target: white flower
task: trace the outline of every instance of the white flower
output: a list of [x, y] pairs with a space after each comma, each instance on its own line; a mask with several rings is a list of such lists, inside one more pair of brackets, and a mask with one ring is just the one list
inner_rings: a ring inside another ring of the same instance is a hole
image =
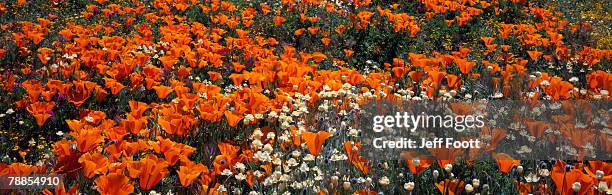
[[0, 114], [0, 118], [2, 118], [6, 116], [4, 113], [2, 114]]
[[61, 136], [65, 135], [64, 134], [64, 132], [60, 131], [56, 132], [56, 135]]
[[602, 95], [598, 94], [594, 95], [593, 94], [593, 99], [598, 100], [602, 99]]
[[538, 172], [539, 175], [543, 177], [548, 177], [550, 175], [550, 171], [547, 169], [540, 169]]
[[465, 187], [466, 192], [469, 193], [473, 192], [474, 188], [471, 184], [466, 184]]
[[230, 176], [234, 174], [228, 169], [224, 169], [221, 174], [222, 175], [226, 176]]
[[14, 111], [12, 108], [9, 108], [6, 112], [6, 114], [10, 114], [9, 115], [15, 112]]
[[303, 157], [303, 161], [307, 161], [308, 162], [313, 161], [315, 160], [315, 156], [311, 154], [306, 154], [304, 158]]
[[301, 156], [301, 152], [297, 150], [293, 150], [295, 151], [292, 151], [291, 155], [293, 156], [291, 157], [298, 158]]
[[307, 165], [306, 163], [302, 163], [300, 167], [299, 168], [300, 171], [303, 172], [308, 172], [310, 169]]
[[574, 182], [572, 185], [572, 189], [576, 192], [580, 191], [581, 187], [581, 183], [577, 182]]
[[31, 140], [28, 141], [29, 144], [32, 145], [36, 144], [36, 142], [32, 137]]
[[580, 80], [576, 77], [572, 77], [568, 80], [571, 82], [577, 82]]
[[388, 177], [384, 176], [379, 180], [379, 184], [384, 185], [382, 186], [386, 186], [389, 185], [390, 181]]
[[258, 178], [262, 177], [264, 175], [258, 170], [257, 170], [253, 172], [253, 175]]
[[493, 98], [502, 98], [504, 96], [503, 93], [499, 92], [496, 92], [493, 96]]
[[224, 185], [220, 185], [217, 190], [217, 192], [221, 193], [222, 192], [227, 192], [227, 190]]
[[272, 161], [272, 160], [269, 153], [260, 151], [257, 151], [254, 155], [253, 157], [256, 159], [261, 160], [259, 161], [267, 162]]
[[444, 170], [447, 172], [451, 172], [453, 167], [453, 165], [451, 164], [447, 164], [444, 166]]
[[234, 168], [239, 170], [242, 171], [240, 172], [245, 171], [246, 167], [243, 163], [239, 162], [237, 162], [234, 166]]
[[472, 181], [472, 185], [476, 188], [478, 188], [480, 185], [480, 180], [478, 179], [473, 179]]
[[261, 148], [263, 145], [263, 144], [260, 140], [256, 139], [251, 142], [252, 148], [257, 149]]
[[275, 133], [273, 132], [269, 132], [267, 135], [267, 139], [274, 139], [275, 137]]
[[600, 181], [597, 187], [597, 190], [600, 192], [605, 192], [609, 190], [607, 182], [603, 181]]
[[529, 173], [529, 174], [525, 176], [526, 181], [529, 183], [535, 183], [539, 181], [540, 177], [536, 174], [532, 172]]
[[93, 123], [94, 122], [94, 118], [90, 116], [86, 116], [85, 119], [87, 122]]
[[286, 161], [286, 163], [289, 167], [293, 167], [298, 165], [298, 163], [296, 159], [292, 158], [290, 158], [290, 159]]
[[358, 129], [350, 128], [348, 134], [349, 136], [356, 137], [358, 136], [360, 131]]
[[255, 120], [255, 117], [251, 114], [247, 114], [246, 116], [245, 114], [243, 121], [245, 124], [249, 124], [250, 122]]
[[263, 150], [266, 152], [271, 153], [273, 152], [273, 148], [269, 143], [265, 145]]
[[525, 145], [524, 145], [520, 147], [519, 150], [516, 151], [517, 153], [522, 154], [527, 153], [531, 153], [532, 151], [532, 149]]
[[600, 170], [597, 170], [596, 173], [596, 178], [599, 180], [603, 179], [603, 178], [605, 175], [604, 171]]
[[410, 192], [411, 191], [413, 191], [415, 186], [414, 182], [409, 182], [404, 184], [404, 189]]
[[254, 130], [251, 137], [252, 139], [256, 139], [259, 140], [263, 135], [262, 131], [258, 128]]
[[235, 175], [235, 177], [238, 181], [242, 181], [242, 180], [246, 179], [246, 175], [243, 174], [243, 173], [239, 173]]
[[162, 194], [155, 191], [156, 190], [151, 190], [153, 191], [150, 191], [149, 195], [162, 195]]

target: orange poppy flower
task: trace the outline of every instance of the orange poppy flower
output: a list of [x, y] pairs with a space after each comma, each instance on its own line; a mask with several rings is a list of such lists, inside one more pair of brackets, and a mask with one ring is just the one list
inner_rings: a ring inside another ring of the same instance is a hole
[[411, 172], [418, 175], [419, 174], [424, 170], [431, 166], [433, 163], [433, 159], [427, 156], [413, 152], [406, 152], [402, 154], [404, 159], [408, 166]]
[[218, 144], [218, 146], [220, 154], [216, 156], [213, 163], [213, 167], [215, 172], [215, 174], [219, 174], [225, 170], [226, 169], [230, 169], [234, 165], [238, 155], [237, 153], [240, 149], [240, 147], [231, 145], [230, 143], [223, 142]]
[[173, 89], [167, 86], [159, 85], [161, 86], [156, 86], [152, 87], [156, 92], [156, 93], [160, 99], [164, 99], [165, 98], [171, 93], [174, 91]]
[[604, 176], [601, 180], [609, 182], [612, 182], [612, 163], [598, 160], [590, 160], [592, 161], [588, 161], [589, 166], [585, 166], [584, 168], [586, 173], [593, 178], [597, 178], [596, 173], [598, 171], [603, 171], [604, 175]]
[[64, 182], [60, 181], [59, 185], [55, 187], [54, 192], [52, 192], [48, 189], [44, 189], [42, 193], [45, 195], [75, 195], [79, 194], [78, 191], [78, 185], [76, 184], [72, 185], [68, 191], [66, 191], [65, 187]]
[[45, 47], [38, 49], [38, 53], [37, 55], [39, 59], [43, 64], [47, 64], [51, 58], [50, 54], [53, 52], [54, 52], [54, 50], [47, 48], [43, 48]]
[[450, 195], [461, 194], [461, 192], [463, 192], [465, 185], [463, 180], [459, 179], [455, 179], [449, 180], [450, 179], [446, 179], [436, 184], [435, 184], [437, 188], [442, 194], [446, 195]]
[[302, 132], [301, 137], [302, 135], [302, 138], [305, 142], [311, 154], [312, 154], [317, 157], [321, 150], [323, 145], [327, 139], [332, 135], [325, 131], [319, 131], [315, 133], [313, 132]]
[[208, 71], [208, 75], [210, 76], [210, 80], [213, 81], [215, 81], [222, 78], [222, 75], [220, 73], [212, 71]]
[[283, 17], [279, 16], [275, 16], [273, 19], [275, 26], [277, 26], [277, 27], [281, 25], [282, 23], [286, 21], [287, 20]]
[[109, 174], [98, 177], [95, 181], [97, 188], [96, 188], [99, 193], [105, 195], [126, 195], [131, 194], [134, 190], [134, 186], [129, 183], [129, 178], [123, 175], [116, 173], [111, 173]]
[[579, 182], [581, 185], [580, 191], [578, 191], [578, 194], [585, 194], [589, 191], [592, 190], [592, 186], [596, 185], [596, 180], [586, 174], [580, 169], [574, 169], [566, 170], [566, 163], [562, 161], [557, 161], [553, 167], [550, 175], [555, 185], [558, 192], [562, 194], [570, 194], [574, 193], [572, 186], [574, 183]]
[[240, 121], [245, 117], [241, 115], [234, 114], [234, 112], [229, 111], [225, 111], [224, 114], [227, 120], [229, 125], [232, 127], [236, 127]]
[[76, 106], [79, 107], [88, 99], [96, 87], [96, 84], [92, 82], [86, 81], [73, 81], [73, 85], [74, 87], [71, 86], [67, 87], [66, 93], [67, 95], [68, 100]]
[[51, 117], [52, 109], [55, 105], [55, 102], [36, 102], [32, 104], [31, 104], [27, 107], [27, 111], [35, 117], [37, 125], [41, 128], [46, 121], [46, 120]]
[[481, 133], [480, 132], [481, 137], [489, 137], [490, 135], [491, 139], [488, 142], [484, 143], [485, 145], [484, 151], [489, 152], [495, 150], [495, 149], [500, 142], [506, 138], [507, 133], [506, 129], [496, 128], [491, 129], [487, 127], [483, 127]]
[[472, 69], [476, 64], [475, 62], [470, 62], [466, 60], [462, 59], [455, 59], [455, 63], [459, 66], [460, 71], [464, 74], [466, 74], [470, 73]]
[[528, 54], [530, 58], [534, 61], [535, 61], [539, 58], [538, 57], [542, 55], [542, 52], [536, 51], [538, 50], [535, 50], [531, 51], [527, 51]]
[[208, 174], [209, 172], [208, 168], [202, 164], [196, 164], [190, 161], [186, 161], [184, 166], [180, 166], [178, 173], [177, 171], [179, 178], [179, 180], [182, 186], [186, 187], [190, 186], [197, 177], [201, 174]]
[[369, 166], [369, 161], [363, 157], [359, 155], [362, 146], [360, 142], [359, 142], [348, 141], [344, 143], [344, 150], [346, 153], [350, 162], [356, 169], [365, 174], [368, 174], [370, 169]]
[[520, 164], [520, 160], [515, 160], [510, 156], [504, 153], [495, 153], [497, 154], [493, 154], [493, 157], [496, 161], [501, 172], [503, 173], [507, 173], [515, 166], [521, 165]]
[[155, 156], [150, 154], [143, 159], [136, 161], [127, 162], [127, 169], [130, 177], [135, 178], [139, 178], [140, 183], [140, 187], [144, 190], [148, 190], [152, 188], [163, 178], [170, 172], [167, 169], [168, 163], [162, 159], [158, 158]]
[[0, 164], [0, 174], [30, 174], [37, 173], [41, 171], [38, 167], [21, 163], [15, 163], [8, 165], [1, 163]]
[[100, 143], [104, 141], [104, 136], [103, 138], [100, 134], [100, 130], [92, 129], [85, 129], [80, 131], [78, 136], [76, 136], [77, 147], [78, 151], [83, 152], [87, 152], [92, 150], [97, 147]]
[[130, 114], [131, 115], [136, 118], [137, 118], [141, 117], [146, 110], [150, 108], [146, 103], [134, 101], [129, 101], [128, 103], [131, 111]]
[[22, 85], [26, 90], [26, 92], [28, 95], [31, 101], [38, 101], [38, 97], [39, 98], [43, 88], [39, 81], [33, 80], [28, 80], [24, 82], [23, 81]]
[[534, 121], [528, 120], [530, 121], [525, 121], [525, 126], [526, 124], [527, 129], [530, 133], [532, 135], [539, 139], [540, 138], [541, 138], [545, 130], [548, 129], [549, 125], [544, 121]]
[[94, 154], [88, 153], [87, 153], [83, 155], [79, 158], [79, 163], [83, 164], [83, 168], [85, 176], [86, 177], [90, 179], [94, 177], [95, 175], [100, 174], [105, 174], [108, 170], [108, 166], [109, 162], [108, 158], [97, 152], [92, 153]]

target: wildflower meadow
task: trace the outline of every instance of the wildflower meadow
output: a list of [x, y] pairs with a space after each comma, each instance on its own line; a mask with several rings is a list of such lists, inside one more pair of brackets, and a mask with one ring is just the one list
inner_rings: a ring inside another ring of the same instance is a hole
[[[538, 194], [612, 194], [612, 46], [610, 2], [603, 0], [185, 0], [2, 0], [0, 6], [0, 194], [321, 194]], [[380, 137], [403, 137], [394, 143]], [[405, 128], [399, 134], [393, 128]]]

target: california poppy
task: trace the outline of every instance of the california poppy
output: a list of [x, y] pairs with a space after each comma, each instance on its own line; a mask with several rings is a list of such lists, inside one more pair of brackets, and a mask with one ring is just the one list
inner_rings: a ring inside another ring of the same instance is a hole
[[163, 178], [170, 172], [167, 169], [168, 163], [162, 159], [158, 158], [153, 155], [147, 155], [145, 158], [138, 161], [134, 161], [128, 162], [127, 167], [130, 177], [134, 178], [138, 177], [140, 182], [140, 187], [144, 190], [148, 190], [152, 188]]
[[332, 135], [325, 131], [319, 131], [315, 133], [313, 132], [302, 132], [301, 137], [302, 135], [302, 138], [305, 142], [308, 147], [308, 149], [313, 156], [318, 156], [321, 150], [323, 145], [327, 139]]
[[510, 156], [504, 153], [495, 153], [497, 154], [493, 154], [493, 157], [496, 161], [501, 172], [503, 173], [507, 173], [515, 166], [521, 165], [520, 164], [520, 160], [515, 160]]
[[166, 98], [168, 95], [174, 91], [173, 89], [167, 86], [163, 86], [162, 85], [158, 86], [154, 86], [153, 88], [156, 92], [159, 98], [162, 99]]
[[368, 174], [370, 170], [369, 165], [369, 161], [363, 157], [359, 155], [362, 146], [360, 142], [359, 142], [348, 141], [344, 143], [344, 150], [346, 153], [351, 164], [358, 170], [365, 174]]
[[53, 113], [51, 109], [55, 106], [55, 102], [36, 102], [34, 103], [29, 105], [27, 109], [29, 113], [33, 115], [35, 117], [37, 125], [40, 127], [53, 115], [50, 113]]
[[446, 195], [450, 195], [461, 194], [464, 190], [465, 184], [463, 180], [459, 179], [443, 179], [445, 180], [439, 182], [435, 184], [437, 188], [442, 194]]
[[100, 176], [95, 180], [96, 188], [98, 192], [104, 195], [126, 195], [131, 194], [134, 190], [134, 186], [129, 183], [129, 179], [125, 176], [118, 173], [109, 173], [111, 174]]
[[180, 166], [178, 173], [179, 179], [180, 182], [182, 186], [186, 187], [191, 185], [194, 180], [202, 173], [204, 174], [208, 174], [208, 168], [205, 166], [201, 164], [196, 164], [190, 161], [187, 161], [184, 166]]

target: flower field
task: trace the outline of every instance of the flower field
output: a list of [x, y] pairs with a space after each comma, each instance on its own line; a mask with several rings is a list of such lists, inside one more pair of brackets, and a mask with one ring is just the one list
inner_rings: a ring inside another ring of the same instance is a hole
[[[0, 175], [60, 175], [61, 183], [50, 187], [11, 189], [0, 179], [0, 194], [304, 194], [612, 194], [612, 79], [612, 60], [609, 1], [477, 0], [183, 0], [9, 0], [0, 3]], [[459, 149], [441, 148], [403, 151], [395, 158], [366, 155], [368, 128], [358, 125], [374, 101], [450, 103], [449, 113], [454, 116], [478, 113], [496, 119], [486, 120], [483, 128], [466, 128], [461, 138], [481, 138], [486, 146], [480, 149]], [[498, 102], [519, 101], [528, 104], [516, 115], [504, 109], [482, 111], [470, 104], [477, 101]], [[549, 155], [535, 154], [539, 148], [553, 148]], [[557, 152], [569, 158], [555, 158]]]

